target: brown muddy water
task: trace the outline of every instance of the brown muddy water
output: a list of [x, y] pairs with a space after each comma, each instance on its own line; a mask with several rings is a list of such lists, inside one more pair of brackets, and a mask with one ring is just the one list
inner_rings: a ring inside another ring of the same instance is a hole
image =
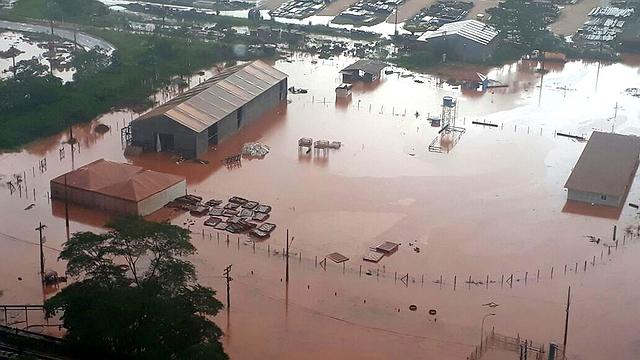
[[[127, 112], [110, 113], [93, 122], [73, 127], [80, 146], [72, 153], [65, 133], [30, 145], [20, 152], [1, 155], [0, 222], [0, 303], [39, 303], [45, 295], [38, 281], [37, 223], [47, 224], [46, 266], [62, 273], [65, 265], [55, 260], [66, 237], [62, 204], [47, 201], [48, 180], [101, 157], [186, 176], [190, 192], [209, 198], [226, 198], [236, 194], [274, 206], [270, 221], [279, 225], [272, 237], [253, 246], [246, 238], [214, 233], [199, 220], [191, 228], [200, 254], [194, 257], [202, 283], [223, 290], [222, 268], [233, 263], [232, 308], [215, 319], [225, 331], [226, 350], [235, 358], [298, 359], [302, 358], [377, 359], [465, 359], [479, 342], [481, 316], [492, 313], [484, 328], [545, 343], [562, 341], [567, 285], [573, 292], [568, 352], [572, 359], [634, 359], [640, 356], [637, 337], [639, 285], [636, 277], [638, 249], [633, 239], [613, 250], [588, 241], [585, 235], [597, 236], [610, 245], [614, 224], [621, 230], [635, 220], [635, 210], [626, 206], [619, 214], [599, 208], [567, 203], [563, 185], [585, 144], [557, 136], [556, 131], [586, 136], [595, 129], [640, 135], [639, 99], [625, 94], [625, 88], [640, 87], [637, 67], [619, 64], [601, 65], [578, 62], [549, 66], [544, 79], [535, 71], [539, 64], [517, 63], [488, 71], [488, 76], [510, 86], [482, 93], [441, 84], [438, 77], [399, 70], [373, 85], [356, 84], [351, 101], [335, 103], [334, 89], [340, 82], [338, 71], [353, 59], [319, 60], [314, 65], [309, 57], [300, 55], [274, 65], [289, 75], [289, 85], [309, 89], [308, 94], [289, 95], [290, 101], [208, 153], [209, 164], [177, 163], [167, 154], [149, 154], [124, 158], [119, 129], [136, 116]], [[447, 94], [458, 98], [458, 124], [467, 131], [449, 153], [431, 153], [427, 148], [438, 132], [426, 120], [427, 114], [439, 114], [441, 98]], [[264, 159], [243, 161], [241, 167], [226, 169], [220, 162], [250, 140], [269, 144], [271, 151]], [[71, 231], [101, 230], [107, 214], [71, 206]], [[325, 155], [297, 151], [299, 137], [341, 141], [344, 146]], [[386, 240], [402, 243], [398, 251], [375, 265], [360, 260], [369, 247]], [[287, 228], [293, 237], [290, 286], [283, 284], [284, 262], [281, 253]], [[26, 189], [12, 195], [4, 183], [15, 173], [26, 174]], [[328, 254], [337, 251], [352, 259], [343, 266], [329, 262], [325, 271], [318, 263]], [[441, 78], [472, 78], [476, 69], [441, 70]], [[182, 226], [190, 216], [160, 210], [152, 219], [169, 219]], [[99, 122], [111, 126], [111, 132], [99, 136], [92, 130]], [[638, 184], [633, 185], [627, 201], [638, 202]], [[474, 120], [498, 124], [498, 128], [484, 128], [470, 123]], [[39, 171], [38, 160], [47, 158], [47, 171]], [[65, 159], [59, 159], [59, 148], [65, 148]], [[503, 281], [513, 274], [513, 287]], [[437, 316], [428, 316], [428, 309], [437, 309]], [[419, 307], [414, 313], [407, 308], [412, 303]], [[159, 94], [157, 100], [165, 100], [171, 95]], [[407, 287], [400, 277], [408, 274]], [[494, 301], [499, 307], [482, 306]]]

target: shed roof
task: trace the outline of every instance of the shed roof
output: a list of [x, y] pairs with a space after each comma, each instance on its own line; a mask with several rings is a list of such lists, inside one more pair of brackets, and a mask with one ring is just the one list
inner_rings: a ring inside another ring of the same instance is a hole
[[428, 42], [430, 39], [442, 37], [448, 35], [458, 35], [467, 39], [483, 45], [487, 45], [498, 35], [498, 31], [492, 27], [482, 22], [475, 20], [463, 20], [442, 25], [441, 27], [434, 31], [428, 31], [419, 36], [417, 40]]
[[640, 153], [640, 138], [636, 136], [594, 131], [566, 183], [565, 187], [569, 189], [606, 195], [621, 196], [625, 194], [631, 184], [632, 177], [635, 173]]
[[341, 70], [341, 72], [362, 71], [366, 73], [373, 74], [378, 74], [388, 65], [385, 63], [377, 60], [361, 59], [350, 65]]
[[65, 175], [67, 187], [103, 194], [108, 196], [136, 202], [143, 200], [178, 183], [185, 181], [183, 177], [144, 169], [138, 166], [99, 159], [95, 161], [70, 172], [54, 178], [51, 182], [61, 185], [65, 185]]
[[215, 123], [238, 109], [259, 95], [286, 78], [286, 74], [257, 59], [257, 61], [227, 68], [206, 81], [141, 116], [134, 121], [142, 121], [146, 119], [164, 115], [190, 129], [196, 132], [202, 132]]

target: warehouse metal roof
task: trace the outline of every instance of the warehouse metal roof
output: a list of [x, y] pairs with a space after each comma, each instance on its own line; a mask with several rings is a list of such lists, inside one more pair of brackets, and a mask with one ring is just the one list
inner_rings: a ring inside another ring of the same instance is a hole
[[498, 31], [492, 27], [482, 22], [475, 20], [463, 20], [442, 25], [440, 28], [434, 31], [428, 31], [419, 36], [417, 40], [428, 42], [430, 39], [437, 38], [449, 35], [458, 35], [467, 39], [483, 45], [487, 45], [498, 35]]
[[250, 63], [231, 67], [224, 70], [202, 83], [143, 115], [134, 121], [138, 121], [162, 115], [166, 116], [192, 130], [196, 132], [202, 132], [215, 123], [238, 109], [262, 93], [266, 91], [286, 78], [286, 74], [258, 60]]
[[362, 71], [366, 73], [373, 74], [379, 74], [387, 65], [386, 63], [379, 61], [375, 60], [361, 59], [350, 65], [341, 70], [341, 74], [343, 72]]
[[183, 177], [144, 169], [138, 166], [99, 159], [95, 161], [70, 172], [54, 178], [51, 182], [64, 186], [66, 176], [66, 186], [73, 188], [131, 201], [137, 202], [186, 180]]
[[606, 195], [623, 196], [628, 190], [633, 180], [640, 155], [640, 138], [636, 136], [594, 131], [566, 183], [565, 188], [569, 189]]

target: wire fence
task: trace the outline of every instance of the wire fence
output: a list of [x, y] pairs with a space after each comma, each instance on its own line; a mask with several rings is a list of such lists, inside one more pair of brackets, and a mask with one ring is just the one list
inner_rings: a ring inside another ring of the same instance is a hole
[[[365, 279], [374, 279], [378, 281], [389, 281], [405, 287], [430, 285], [454, 291], [465, 289], [510, 289], [532, 285], [582, 274], [593, 271], [613, 260], [616, 253], [637, 242], [640, 238], [640, 226], [628, 227], [621, 238], [617, 237], [617, 226], [614, 226], [613, 239], [609, 245], [604, 245], [599, 253], [587, 259], [541, 269], [527, 270], [522, 270], [497, 274], [459, 274], [434, 271], [422, 273], [409, 272], [372, 262], [347, 260], [339, 263], [333, 262], [327, 254], [315, 254], [298, 249], [290, 250], [288, 255], [290, 264], [299, 264], [320, 271], [337, 275], [350, 275]], [[234, 247], [239, 251], [247, 251], [276, 260], [286, 261], [287, 255], [284, 245], [280, 246], [272, 245], [269, 241], [256, 240], [248, 236], [232, 234], [224, 231], [203, 229], [190, 229], [194, 238], [200, 237], [204, 241], [214, 242], [219, 246]]]

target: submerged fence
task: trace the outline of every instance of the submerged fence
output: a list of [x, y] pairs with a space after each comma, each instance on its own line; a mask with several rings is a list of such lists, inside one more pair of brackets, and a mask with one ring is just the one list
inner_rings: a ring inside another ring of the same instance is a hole
[[519, 359], [538, 360], [566, 360], [562, 346], [554, 343], [549, 345], [548, 350], [543, 343], [536, 343], [531, 340], [521, 338], [518, 333], [517, 337], [508, 336], [497, 333], [492, 329], [490, 333], [482, 337], [482, 344], [475, 347], [467, 358], [469, 360], [478, 360], [492, 349], [500, 349], [519, 353]]
[[[361, 278], [370, 278], [378, 280], [392, 280], [396, 284], [407, 287], [431, 285], [455, 291], [461, 288], [473, 289], [482, 288], [488, 289], [492, 288], [509, 289], [519, 286], [526, 286], [569, 276], [574, 276], [594, 270], [599, 266], [608, 263], [616, 253], [640, 239], [640, 227], [630, 227], [626, 229], [621, 239], [616, 237], [617, 226], [614, 226], [613, 239], [610, 245], [604, 245], [599, 253], [587, 259], [531, 271], [522, 271], [506, 272], [499, 274], [455, 274], [433, 271], [422, 273], [412, 273], [392, 268], [383, 264], [348, 260], [340, 263], [336, 263], [330, 260], [327, 254], [317, 254], [305, 253], [301, 250], [290, 250], [289, 257], [290, 264], [303, 263], [319, 271], [355, 275]], [[247, 236], [233, 235], [222, 231], [191, 228], [192, 234], [206, 241], [215, 241], [219, 246], [236, 247], [238, 251], [250, 251], [256, 254], [260, 253], [270, 258], [285, 260], [287, 255], [284, 246], [272, 245], [268, 240], [259, 242]]]

